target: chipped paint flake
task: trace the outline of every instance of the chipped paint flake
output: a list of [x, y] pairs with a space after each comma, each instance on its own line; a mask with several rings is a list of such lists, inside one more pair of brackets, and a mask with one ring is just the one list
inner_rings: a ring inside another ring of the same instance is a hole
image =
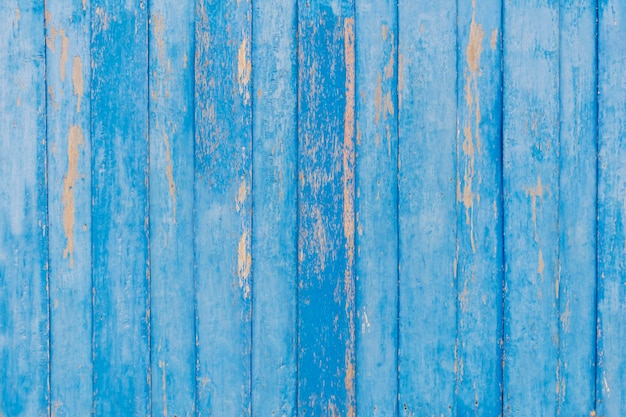
[[73, 61], [72, 70], [72, 79], [74, 95], [77, 97], [76, 112], [79, 113], [80, 111], [81, 100], [84, 93], [84, 86], [82, 70], [82, 64], [81, 60], [79, 56], [75, 56]]
[[67, 242], [64, 252], [64, 259], [69, 256], [69, 265], [73, 268], [73, 262], [74, 240], [73, 231], [75, 220], [74, 191], [75, 183], [79, 176], [78, 168], [79, 152], [79, 146], [84, 144], [84, 140], [82, 131], [80, 127], [72, 125], [70, 128], [68, 138], [68, 170], [63, 182], [62, 205], [63, 203], [63, 224]]
[[246, 101], [247, 102], [249, 98], [249, 92], [247, 87], [250, 81], [251, 71], [251, 62], [249, 58], [249, 52], [250, 46], [247, 38], [244, 38], [241, 43], [238, 50], [237, 63], [237, 68], [238, 79], [240, 94], [243, 94]]
[[66, 69], [68, 61], [69, 45], [69, 39], [66, 35], [64, 29], [60, 29], [58, 34], [61, 38], [62, 46], [60, 58], [60, 73], [61, 81], [64, 82], [66, 77]]
[[170, 143], [168, 135], [164, 131], [163, 136], [165, 148], [166, 166], [166, 175], [168, 182], [170, 195], [172, 199], [172, 206], [174, 222], [176, 222], [177, 203], [176, 188], [174, 180], [173, 169], [172, 155]]
[[491, 34], [490, 41], [490, 46], [492, 50], [495, 50], [497, 46], [498, 38], [498, 27], [494, 28]]
[[246, 300], [249, 297], [250, 293], [249, 277], [251, 268], [251, 254], [249, 250], [250, 242], [248, 230], [244, 230], [240, 238], [238, 245], [238, 270], [239, 286], [243, 291], [243, 295]]

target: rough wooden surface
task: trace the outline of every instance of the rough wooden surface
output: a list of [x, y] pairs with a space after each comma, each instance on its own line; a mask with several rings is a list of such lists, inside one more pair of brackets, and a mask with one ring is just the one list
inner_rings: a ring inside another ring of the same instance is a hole
[[625, 304], [626, 90], [624, 86], [626, 7], [618, 0], [449, 0], [434, 2], [419, 0], [177, 0], [7, 0], [0, 4], [0, 416], [345, 416], [621, 416], [626, 408]]

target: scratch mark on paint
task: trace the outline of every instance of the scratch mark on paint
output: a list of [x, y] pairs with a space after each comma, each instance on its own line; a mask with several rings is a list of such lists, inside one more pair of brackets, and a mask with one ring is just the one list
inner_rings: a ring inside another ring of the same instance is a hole
[[15, 10], [15, 14], [16, 28], [18, 27], [20, 19], [21, 19], [21, 15], [19, 7], [16, 7]]
[[81, 60], [79, 56], [75, 56], [73, 61], [72, 72], [72, 80], [73, 84], [74, 94], [77, 98], [76, 112], [79, 113], [80, 111], [81, 99], [84, 93], [84, 87], [82, 71], [82, 64]]
[[176, 188], [174, 180], [173, 171], [173, 165], [169, 138], [166, 132], [164, 131], [163, 136], [165, 148], [166, 164], [166, 176], [168, 180], [170, 194], [172, 199], [172, 203], [174, 223], [176, 221], [177, 205]]
[[495, 50], [497, 46], [498, 36], [498, 27], [494, 28], [491, 34], [490, 41], [490, 46], [492, 50]]
[[167, 403], [167, 379], [166, 374], [165, 365], [164, 361], [160, 360], [159, 361], [159, 367], [161, 368], [162, 372], [162, 379], [163, 401], [163, 416], [166, 417], [168, 416]]
[[537, 177], [537, 182], [536, 186], [526, 190], [531, 199], [532, 220], [534, 229], [534, 238], [536, 242], [539, 242], [538, 236], [537, 223], [537, 208], [536, 210], [537, 202], [537, 197], [543, 198], [544, 193], [544, 189], [541, 180], [540, 176]]
[[238, 244], [238, 270], [239, 286], [243, 291], [243, 295], [246, 300], [250, 294], [249, 277], [251, 266], [251, 254], [249, 250], [249, 234], [247, 230], [244, 230]]
[[251, 62], [249, 58], [249, 46], [248, 39], [244, 38], [241, 43], [238, 50], [238, 57], [237, 61], [238, 65], [238, 78], [240, 94], [244, 94], [245, 101], [247, 102], [249, 98], [249, 92], [247, 88], [246, 88], [250, 80], [251, 72]]
[[69, 256], [69, 260], [70, 268], [73, 267], [73, 260], [74, 242], [73, 231], [75, 220], [74, 191], [75, 182], [79, 178], [78, 165], [79, 153], [78, 146], [84, 144], [84, 140], [82, 131], [80, 127], [72, 125], [70, 128], [68, 138], [68, 170], [63, 182], [63, 192], [62, 196], [63, 212], [63, 224], [67, 242], [64, 252], [64, 259]]
[[82, 0], [82, 7], [83, 11], [85, 11], [87, 7], [87, 0]]
[[377, 84], [374, 93], [375, 120], [375, 124], [379, 123], [382, 110], [382, 89], [381, 76], [379, 75], [377, 80]]
[[244, 204], [247, 197], [247, 190], [248, 192], [246, 181], [247, 180], [243, 179], [240, 184], [237, 195], [236, 200], [236, 208], [237, 212], [240, 212]]
[[69, 39], [66, 35], [64, 29], [59, 29], [59, 35], [62, 41], [62, 46], [60, 58], [60, 73], [61, 81], [65, 81], [66, 75], [66, 68], [68, 60]]
[[403, 93], [405, 85], [404, 84], [404, 59], [402, 54], [398, 52], [398, 99], [399, 107], [402, 108]]
[[[473, 218], [474, 200], [479, 198], [473, 191], [473, 186], [476, 175], [476, 153], [481, 153], [480, 132], [480, 106], [478, 84], [478, 77], [480, 74], [480, 58], [482, 51], [482, 44], [484, 37], [484, 32], [481, 25], [477, 24], [475, 20], [475, 5], [473, 2], [472, 22], [471, 20], [469, 39], [466, 49], [466, 59], [469, 73], [466, 77], [465, 92], [465, 96], [467, 108], [467, 121], [463, 129], [464, 139], [462, 146], [464, 154], [468, 159], [463, 177], [463, 182], [461, 198], [465, 208], [466, 222], [470, 227], [470, 240], [473, 254], [476, 250], [473, 231]], [[457, 191], [457, 195], [461, 188], [459, 185]], [[474, 120], [474, 127], [472, 124], [472, 117]], [[474, 143], [474, 136], [476, 140], [476, 146]]]
[[346, 75], [345, 87], [346, 91], [346, 104], [344, 116], [343, 187], [343, 213], [344, 235], [346, 242], [346, 266], [344, 278], [344, 290], [346, 298], [345, 307], [348, 318], [349, 337], [346, 341], [346, 352], [345, 359], [346, 373], [345, 377], [346, 399], [348, 406], [347, 417], [355, 417], [355, 389], [354, 385], [355, 373], [354, 365], [355, 331], [354, 314], [353, 310], [355, 293], [353, 271], [355, 255], [354, 250], [355, 219], [354, 206], [355, 192], [354, 175], [355, 153], [354, 137], [355, 133], [355, 54], [354, 31], [354, 18], [346, 18], [344, 24], [344, 40]]
[[537, 272], [541, 277], [543, 281], [543, 275], [545, 267], [545, 264], [541, 248], [538, 253], [538, 263]]

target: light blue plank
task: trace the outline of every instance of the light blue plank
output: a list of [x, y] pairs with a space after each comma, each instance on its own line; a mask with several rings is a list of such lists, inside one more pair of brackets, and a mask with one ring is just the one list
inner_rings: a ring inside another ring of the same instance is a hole
[[439, 2], [400, 0], [399, 5], [399, 250], [399, 404], [400, 414], [404, 416], [451, 416], [455, 414], [456, 330], [455, 256], [456, 252], [456, 109], [457, 105], [456, 78], [456, 2], [449, 0]]
[[458, 96], [457, 183], [457, 224], [458, 230], [457, 297], [457, 379], [456, 394], [459, 415], [500, 415], [502, 408], [502, 344], [502, 248], [501, 127], [501, 1], [458, 2], [458, 56], [457, 91]]
[[626, 88], [623, 75], [626, 64], [626, 50], [623, 43], [626, 36], [626, 3], [618, 1], [604, 0], [599, 2], [598, 39], [598, 199], [598, 292], [597, 296], [598, 330], [597, 375], [596, 385], [597, 405], [597, 415], [606, 417], [623, 415], [626, 405], [626, 230], [626, 137]]
[[561, 416], [589, 415], [594, 408], [595, 389], [596, 329], [595, 315], [596, 283], [596, 60], [596, 2], [592, 0], [562, 1], [560, 8], [560, 121], [560, 201], [559, 205], [560, 239], [560, 286], [559, 291], [560, 323], [559, 412]]
[[151, 398], [153, 415], [195, 416], [196, 361], [195, 336], [193, 217], [194, 148], [194, 69], [193, 65], [195, 8], [192, 0], [167, 1], [163, 0], [151, 0], [149, 13], [150, 99], [150, 193], [150, 258], [151, 354], [152, 385]]
[[358, 87], [356, 106], [357, 139], [356, 152], [356, 219], [357, 223], [356, 246], [356, 308], [357, 312], [356, 335], [356, 371], [357, 403], [356, 415], [371, 416], [397, 416], [397, 340], [398, 275], [397, 172], [398, 131], [397, 126], [397, 52], [398, 34], [396, 1], [381, 0], [372, 2], [356, 2], [356, 83]]
[[540, 0], [509, 0], [504, 3], [504, 94], [503, 147], [505, 267], [504, 320], [504, 416], [517, 416], [556, 415], [559, 385], [558, 353], [559, 343], [558, 266], [559, 150], [559, 10], [557, 2]]
[[196, 20], [195, 93], [196, 107], [195, 248], [197, 293], [198, 411], [200, 416], [250, 415], [251, 343], [251, 192], [252, 101], [251, 36], [251, 1], [230, 0], [218, 2], [203, 0], [196, 4]]
[[299, 215], [298, 350], [298, 416], [337, 415], [355, 417], [355, 347], [354, 264], [355, 258], [354, 231], [355, 85], [355, 36], [353, 3], [346, 1], [311, 1], [298, 3], [299, 75], [299, 143], [298, 176]]
[[6, 0], [0, 6], [0, 125], [0, 416], [47, 416], [49, 395], [48, 382], [49, 378], [47, 264], [47, 220], [45, 111], [44, 12], [43, 1]]
[[89, 4], [80, 0], [46, 0], [46, 45], [48, 168], [49, 255], [50, 275], [50, 405], [52, 415], [60, 416], [88, 415], [92, 409], [92, 347], [91, 216], [91, 152], [90, 129], [90, 32], [91, 18]]
[[92, 35], [91, 90], [92, 186], [93, 322], [94, 400], [93, 411], [96, 416], [118, 415], [123, 416], [150, 414], [149, 274], [148, 217], [148, 57], [147, 8], [145, 2], [121, 2], [114, 0], [93, 0], [91, 4]]
[[283, 0], [273, 2], [255, 2], [253, 12], [254, 32], [252, 48], [252, 66], [254, 73], [253, 121], [254, 137], [252, 203], [254, 207], [252, 226], [252, 269], [254, 298], [252, 356], [252, 416], [293, 416], [296, 411], [297, 379], [296, 323], [297, 303], [297, 95], [296, 0]]

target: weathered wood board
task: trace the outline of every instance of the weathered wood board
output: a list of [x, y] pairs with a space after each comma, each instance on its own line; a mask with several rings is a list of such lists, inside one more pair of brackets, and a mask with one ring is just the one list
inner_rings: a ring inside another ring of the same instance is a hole
[[93, 415], [146, 416], [623, 416], [626, 412], [626, 87], [622, 76], [626, 66], [626, 4], [620, 1], [484, 0], [274, 0], [7, 0], [0, 4], [0, 417]]

